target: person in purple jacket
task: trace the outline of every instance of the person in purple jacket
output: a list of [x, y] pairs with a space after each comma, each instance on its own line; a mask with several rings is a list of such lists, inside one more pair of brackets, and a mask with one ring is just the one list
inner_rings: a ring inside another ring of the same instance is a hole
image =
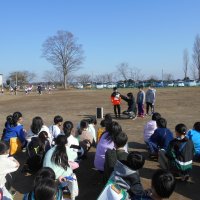
[[107, 150], [108, 149], [112, 149], [114, 148], [114, 144], [113, 140], [116, 135], [122, 131], [122, 129], [118, 122], [114, 121], [107, 126], [109, 127], [106, 127], [106, 130], [101, 137], [96, 149], [96, 152], [94, 161], [94, 165], [96, 169], [100, 171], [104, 171], [105, 154]]
[[149, 147], [150, 155], [151, 156], [156, 156], [158, 153], [159, 149], [165, 150], [166, 151], [170, 141], [174, 138], [173, 135], [173, 134], [167, 127], [167, 121], [163, 118], [159, 118], [156, 122], [158, 127], [154, 132], [149, 139], [147, 143]]

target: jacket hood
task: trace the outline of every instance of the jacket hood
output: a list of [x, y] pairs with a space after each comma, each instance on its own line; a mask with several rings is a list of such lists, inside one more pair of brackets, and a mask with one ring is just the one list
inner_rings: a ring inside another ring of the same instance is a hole
[[156, 121], [152, 120], [148, 122], [147, 125], [147, 129], [150, 131], [154, 132], [154, 131], [157, 127]]
[[114, 168], [114, 172], [112, 174], [111, 179], [112, 179], [119, 185], [123, 188], [127, 189], [128, 191], [130, 188], [130, 187], [126, 181], [123, 179], [125, 179], [129, 176], [133, 175], [134, 174], [139, 172], [133, 170], [129, 168], [125, 165], [121, 163], [121, 162], [117, 160], [117, 162]]

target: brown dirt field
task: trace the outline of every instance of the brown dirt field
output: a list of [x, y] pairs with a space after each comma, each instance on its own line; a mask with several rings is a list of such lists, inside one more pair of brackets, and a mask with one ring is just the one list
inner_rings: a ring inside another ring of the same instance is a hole
[[[19, 111], [23, 113], [25, 129], [29, 129], [33, 117], [38, 116], [42, 117], [46, 125], [52, 124], [54, 116], [58, 114], [63, 116], [64, 120], [71, 120], [75, 125], [83, 118], [96, 114], [96, 107], [104, 107], [104, 113], [114, 113], [110, 101], [110, 95], [113, 90], [109, 89], [107, 90], [78, 90], [56, 91], [52, 94], [45, 94], [40, 96], [34, 93], [26, 96], [24, 93], [20, 93], [16, 96], [14, 96], [7, 94], [0, 96], [0, 126], [3, 131], [6, 116], [16, 111]], [[189, 128], [193, 128], [193, 123], [200, 120], [200, 106], [199, 102], [200, 96], [200, 88], [162, 88], [157, 90], [157, 97], [155, 110], [161, 113], [163, 117], [167, 119], [169, 128], [173, 131], [176, 124], [179, 123], [185, 123]], [[129, 149], [141, 151], [146, 158], [146, 161], [144, 167], [140, 172], [141, 177], [144, 188], [149, 188], [152, 174], [159, 166], [157, 162], [148, 160], [147, 153], [143, 140], [143, 125], [151, 118], [146, 116], [143, 120], [139, 118], [135, 120], [125, 119], [118, 120], [124, 131], [128, 134], [129, 140]], [[95, 200], [102, 189], [102, 177], [93, 167], [93, 162], [95, 149], [93, 148], [89, 153], [88, 158], [81, 162], [80, 167], [76, 172], [79, 184], [80, 194], [77, 200]], [[191, 199], [196, 200], [200, 199], [200, 192], [199, 188], [200, 184], [200, 163], [194, 163], [191, 175], [191, 179], [187, 184], [179, 181], [177, 183], [176, 189], [170, 199], [179, 200]], [[14, 199], [18, 200], [23, 198], [21, 194], [27, 192], [32, 189], [33, 180], [33, 176], [23, 176], [19, 171], [13, 175], [14, 179], [14, 184], [13, 186], [18, 192]], [[125, 94], [131, 91], [136, 97], [137, 89], [119, 89], [120, 93]], [[24, 159], [24, 154], [16, 156], [23, 165]], [[122, 102], [122, 110], [126, 110], [126, 103]], [[100, 120], [99, 118], [97, 128], [99, 127]]]

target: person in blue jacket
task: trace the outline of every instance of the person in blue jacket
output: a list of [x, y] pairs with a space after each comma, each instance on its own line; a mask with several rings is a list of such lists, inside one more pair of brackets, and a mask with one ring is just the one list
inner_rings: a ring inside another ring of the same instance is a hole
[[196, 160], [200, 160], [200, 122], [195, 122], [194, 127], [193, 125], [193, 129], [189, 130], [186, 136], [193, 142], [195, 151], [195, 155], [194, 159]]
[[22, 115], [20, 112], [16, 112], [12, 114], [14, 115], [9, 115], [5, 124], [5, 127], [3, 133], [2, 140], [9, 142], [10, 142], [10, 139], [13, 138], [17, 137], [20, 141], [22, 145], [22, 147], [25, 147], [27, 143], [26, 139], [25, 138], [25, 131], [23, 125], [21, 124], [23, 120]]
[[150, 156], [156, 156], [158, 153], [159, 149], [166, 151], [170, 141], [174, 138], [173, 135], [173, 133], [167, 127], [167, 121], [163, 118], [161, 118], [156, 121], [158, 127], [151, 136], [148, 141], [147, 144], [149, 148], [150, 154]]

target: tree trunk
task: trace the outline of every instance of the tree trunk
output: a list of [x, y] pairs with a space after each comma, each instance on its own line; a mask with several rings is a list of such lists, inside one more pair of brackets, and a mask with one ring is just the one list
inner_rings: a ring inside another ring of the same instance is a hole
[[64, 89], [67, 89], [67, 78], [66, 80], [67, 74], [64, 74]]

